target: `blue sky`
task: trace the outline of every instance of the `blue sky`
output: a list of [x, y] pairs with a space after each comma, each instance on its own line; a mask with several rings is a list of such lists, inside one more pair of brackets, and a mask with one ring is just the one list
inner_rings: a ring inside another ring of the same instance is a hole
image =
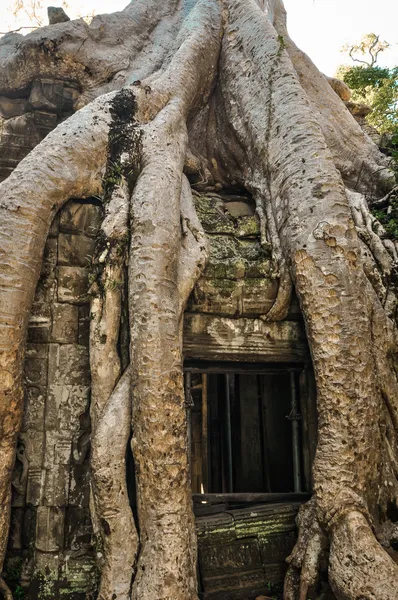
[[[387, 66], [398, 66], [398, 0], [360, 0], [284, 0], [288, 15], [288, 25], [291, 36], [296, 42], [312, 59], [323, 72], [333, 76], [338, 65], [345, 61], [345, 56], [339, 52], [344, 43], [354, 43], [367, 33], [374, 32], [391, 43], [392, 47], [381, 56], [380, 63]], [[127, 4], [127, 0], [66, 0], [68, 4], [67, 12], [71, 18], [88, 14], [94, 10], [97, 14], [121, 9]], [[21, 13], [17, 20], [13, 19], [10, 10], [14, 0], [0, 0], [0, 31], [29, 24], [28, 18]], [[62, 6], [62, 0], [41, 0], [44, 7], [43, 16], [47, 5]]]

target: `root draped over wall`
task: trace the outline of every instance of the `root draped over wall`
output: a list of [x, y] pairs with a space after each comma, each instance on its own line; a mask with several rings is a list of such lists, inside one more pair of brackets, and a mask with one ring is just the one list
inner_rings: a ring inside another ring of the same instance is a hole
[[[105, 215], [94, 258], [95, 276], [92, 283], [90, 358], [92, 378], [92, 441], [93, 519], [104, 546], [100, 598], [186, 600], [196, 598], [196, 546], [187, 457], [187, 431], [182, 376], [182, 321], [188, 298], [206, 263], [207, 247], [184, 170], [219, 185], [241, 185], [254, 193], [264, 244], [271, 244], [280, 275], [278, 299], [264, 319], [284, 319], [294, 285], [304, 317], [316, 375], [319, 419], [319, 440], [313, 474], [314, 496], [301, 512], [297, 545], [290, 559], [284, 597], [303, 600], [317, 588], [321, 561], [329, 551], [329, 581], [337, 599], [372, 598], [380, 600], [398, 597], [398, 567], [380, 543], [386, 544], [387, 507], [397, 502], [397, 380], [391, 361], [396, 349], [395, 297], [389, 293], [389, 280], [396, 255], [395, 247], [375, 233], [365, 195], [382, 195], [393, 181], [384, 157], [364, 134], [322, 74], [289, 39], [282, 0], [200, 0], [180, 3], [139, 0], [120, 13], [96, 17], [89, 27], [78, 21], [40, 29], [22, 39], [18, 36], [1, 42], [5, 55], [0, 66], [0, 91], [7, 96], [22, 92], [35, 77], [68, 76], [81, 90], [74, 114], [48, 135], [0, 186], [0, 284], [2, 291], [0, 318], [0, 565], [4, 559], [9, 521], [11, 474], [22, 413], [22, 368], [28, 316], [40, 270], [41, 258], [52, 217], [68, 198], [98, 195], [103, 199]], [[131, 426], [137, 478], [139, 540], [127, 498], [124, 457]], [[123, 282], [128, 282], [131, 364], [123, 374], [118, 349]]]

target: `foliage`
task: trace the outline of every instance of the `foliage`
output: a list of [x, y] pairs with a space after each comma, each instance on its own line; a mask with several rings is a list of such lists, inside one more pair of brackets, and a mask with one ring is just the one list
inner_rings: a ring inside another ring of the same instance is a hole
[[379, 37], [372, 33], [367, 35], [357, 44], [345, 49], [353, 61], [361, 64], [350, 66], [341, 66], [337, 72], [337, 77], [341, 79], [346, 83], [353, 93], [352, 98], [354, 102], [368, 105], [372, 109], [367, 118], [368, 122], [381, 133], [390, 133], [398, 136], [398, 67], [390, 68], [384, 68], [376, 64], [379, 54], [390, 46], [387, 42], [380, 42]]
[[378, 220], [383, 226], [386, 232], [388, 238], [394, 240], [398, 240], [398, 197], [395, 197], [386, 209], [376, 209], [372, 210], [372, 213]]
[[350, 45], [345, 45], [342, 49], [343, 52], [347, 52], [352, 60], [363, 64], [369, 67], [373, 67], [377, 62], [379, 54], [390, 47], [390, 44], [386, 41], [380, 41], [380, 36], [374, 33], [370, 33], [363, 36], [362, 38], [358, 43]]
[[22, 560], [18, 559], [11, 564], [4, 573], [4, 579], [9, 587], [13, 595], [14, 600], [25, 600], [25, 592], [24, 588], [20, 584], [21, 575], [22, 567]]

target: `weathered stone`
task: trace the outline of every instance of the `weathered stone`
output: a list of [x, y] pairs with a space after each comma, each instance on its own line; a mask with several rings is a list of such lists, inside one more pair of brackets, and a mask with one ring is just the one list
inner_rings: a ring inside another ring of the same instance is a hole
[[[27, 505], [24, 511], [23, 521], [22, 540], [22, 544], [24, 548], [32, 547], [35, 536], [37, 516], [37, 511], [36, 507], [31, 506]], [[26, 568], [22, 570], [26, 572]], [[21, 577], [23, 577], [23, 572]]]
[[[59, 569], [61, 558], [57, 548], [52, 550], [43, 550], [36, 547], [35, 560], [35, 570], [34, 574], [35, 578], [30, 586], [29, 593], [35, 598], [42, 600], [52, 600], [56, 598], [59, 598], [57, 581], [59, 577]], [[39, 516], [37, 514], [37, 526]]]
[[45, 413], [46, 395], [47, 391], [46, 387], [36, 386], [31, 385], [26, 387], [25, 392], [25, 406], [23, 420], [22, 431], [32, 430], [42, 430], [44, 421]]
[[278, 280], [272, 279], [256, 278], [250, 279], [246, 278], [242, 287], [242, 316], [253, 316], [266, 315], [276, 300], [279, 284]]
[[184, 320], [184, 354], [185, 358], [208, 360], [221, 360], [263, 362], [303, 362], [309, 359], [309, 351], [304, 326], [302, 322], [287, 321], [267, 323], [260, 319], [236, 319], [217, 317], [209, 315], [192, 314], [186, 313]]
[[57, 126], [57, 115], [46, 112], [38, 111], [34, 111], [34, 122], [38, 130], [43, 137], [53, 129]]
[[61, 508], [51, 506], [39, 506], [37, 509], [37, 518], [36, 541], [35, 545], [37, 549], [43, 552], [55, 552], [61, 550], [63, 546], [65, 511]]
[[98, 573], [94, 554], [76, 557], [71, 556], [62, 564], [60, 576], [64, 578], [65, 583], [65, 587], [61, 590], [70, 597], [76, 599], [82, 599], [94, 597], [98, 584]]
[[69, 473], [69, 464], [53, 464], [52, 467], [47, 469], [45, 473], [45, 482], [43, 498], [43, 504], [47, 506], [65, 507], [68, 503], [70, 474]]
[[59, 7], [56, 7], [51, 6], [47, 7], [47, 12], [50, 26], [51, 25], [70, 21], [70, 19], [66, 13], [65, 12], [63, 8]]
[[70, 431], [55, 431], [50, 430], [46, 432], [46, 445], [44, 459], [44, 467], [47, 469], [52, 469], [56, 465], [66, 465], [70, 464], [72, 443]]
[[29, 343], [40, 344], [46, 343], [50, 341], [51, 331], [51, 326], [52, 322], [50, 316], [46, 317], [45, 316], [37, 315], [32, 314], [29, 319], [28, 334], [28, 339], [27, 337]]
[[75, 344], [78, 340], [78, 307], [74, 305], [59, 303], [54, 303], [52, 307], [53, 315], [53, 324], [52, 328], [51, 341], [66, 344]]
[[227, 210], [225, 204], [221, 198], [216, 196], [200, 196], [194, 195], [194, 201], [198, 216], [206, 233], [234, 234], [235, 230], [235, 225], [234, 220]]
[[58, 385], [56, 386], [67, 385], [82, 387], [89, 386], [90, 382], [89, 362], [88, 351], [86, 347], [75, 344], [50, 344], [48, 378], [49, 386]]
[[32, 465], [29, 465], [26, 502], [33, 506], [38, 506], [40, 502], [41, 498], [42, 476], [42, 471], [41, 467], [36, 467]]
[[58, 265], [80, 266], [87, 267], [90, 263], [94, 252], [95, 240], [86, 236], [66, 233], [60, 233], [58, 240]]
[[238, 238], [244, 238], [248, 237], [252, 238], [260, 235], [260, 224], [259, 220], [257, 216], [243, 216], [236, 219], [235, 230], [235, 236]]
[[53, 98], [51, 99], [47, 98], [42, 88], [42, 82], [39, 80], [35, 80], [33, 83], [29, 99], [29, 103], [33, 109], [38, 110], [43, 110], [51, 112], [56, 112], [57, 108], [56, 102], [51, 101], [55, 99]]
[[197, 283], [189, 299], [188, 308], [189, 311], [215, 314], [227, 316], [237, 316], [241, 314], [242, 310], [242, 290], [243, 280], [237, 281], [222, 279], [208, 279], [203, 277]]
[[46, 429], [56, 429], [76, 431], [79, 426], [80, 417], [87, 409], [89, 402], [89, 386], [83, 386], [55, 384], [56, 385], [49, 385], [46, 410]]
[[206, 278], [223, 279], [229, 279], [234, 280], [239, 279], [243, 279], [245, 274], [245, 270], [246, 264], [244, 260], [240, 258], [233, 258], [231, 259], [227, 259], [216, 263], [210, 261], [206, 268], [205, 275]]
[[237, 217], [252, 216], [255, 214], [255, 207], [254, 203], [251, 203], [243, 201], [227, 201], [225, 204], [226, 210], [230, 213], [232, 217], [239, 218]]
[[58, 268], [58, 302], [66, 302], [78, 304], [87, 303], [88, 279], [88, 270], [82, 267], [76, 267], [62, 266]]
[[93, 237], [95, 237], [100, 226], [102, 217], [102, 210], [100, 206], [93, 204], [73, 201], [69, 201], [60, 212], [60, 231], [67, 233], [84, 234]]
[[5, 119], [21, 115], [27, 112], [28, 107], [28, 103], [26, 99], [18, 98], [13, 99], [2, 96], [0, 96], [0, 116]]
[[47, 383], [47, 370], [48, 350], [48, 346], [44, 344], [28, 344], [26, 352], [25, 371], [25, 378], [27, 385], [32, 385], [40, 387], [45, 387]]

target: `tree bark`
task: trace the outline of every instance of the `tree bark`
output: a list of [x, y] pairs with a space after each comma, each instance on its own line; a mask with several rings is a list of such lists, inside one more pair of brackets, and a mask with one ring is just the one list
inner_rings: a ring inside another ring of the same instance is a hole
[[[387, 507], [397, 501], [397, 464], [398, 386], [393, 364], [396, 347], [395, 297], [389, 286], [396, 252], [370, 215], [364, 195], [383, 195], [393, 181], [384, 158], [359, 127], [323, 75], [289, 39], [282, 0], [200, 0], [180, 3], [139, 0], [120, 13], [95, 18], [90, 27], [79, 21], [60, 24], [3, 44], [0, 85], [3, 94], [21, 93], [35, 77], [69, 77], [82, 88], [74, 113], [29, 154], [1, 186], [0, 246], [1, 252], [0, 283], [3, 291], [0, 325], [1, 354], [0, 455], [0, 566], [4, 558], [9, 520], [11, 470], [22, 413], [22, 368], [26, 330], [45, 241], [53, 215], [69, 197], [98, 194], [103, 198], [105, 215], [94, 263], [98, 274], [93, 285], [91, 346], [93, 446], [92, 473], [95, 511], [104, 544], [100, 598], [185, 600], [197, 598], [196, 544], [188, 465], [186, 412], [182, 376], [182, 322], [187, 299], [205, 265], [207, 247], [184, 170], [203, 175], [219, 185], [239, 184], [253, 194], [261, 224], [262, 244], [271, 245], [280, 276], [277, 301], [264, 318], [277, 321], [286, 317], [293, 285], [300, 301], [315, 370], [318, 397], [319, 439], [313, 472], [314, 494], [299, 516], [299, 540], [290, 558], [284, 598], [303, 600], [317, 588], [322, 559], [329, 553], [329, 582], [337, 599], [350, 600], [361, 597], [382, 600], [398, 597], [398, 568], [377, 539], [386, 541]], [[122, 378], [118, 344], [122, 285], [128, 263], [131, 365]], [[137, 486], [139, 541], [127, 499], [124, 457], [131, 411]], [[115, 165], [122, 177], [117, 185], [108, 186]]]

